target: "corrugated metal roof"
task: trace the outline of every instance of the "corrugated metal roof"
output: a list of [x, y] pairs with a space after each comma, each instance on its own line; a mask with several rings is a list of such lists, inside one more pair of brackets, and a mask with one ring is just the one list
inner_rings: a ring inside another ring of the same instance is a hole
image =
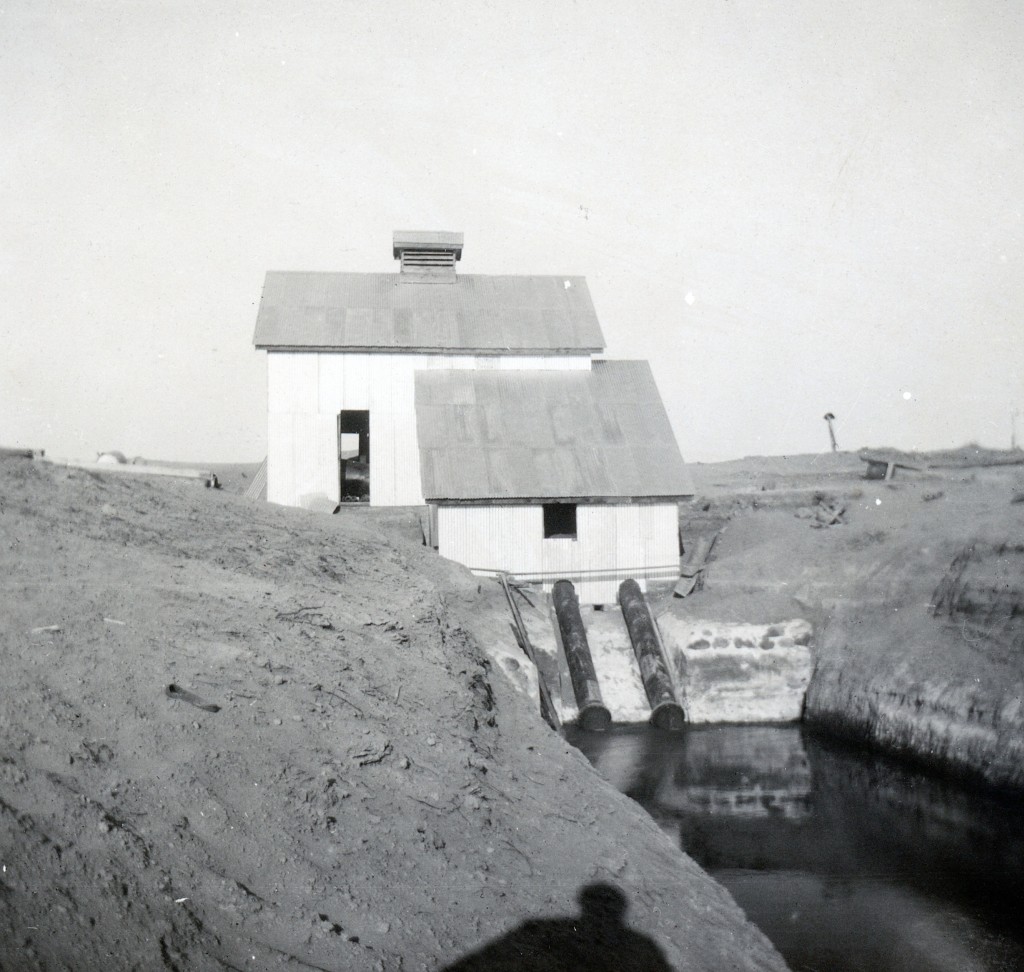
[[254, 342], [257, 348], [284, 350], [417, 350], [510, 352], [601, 352], [605, 343], [584, 277], [457, 275], [448, 286], [411, 283], [401, 274], [308, 272], [268, 272], [257, 318]]
[[486, 371], [466, 370], [416, 371], [415, 398], [423, 493], [427, 500], [467, 500], [679, 497], [692, 495], [694, 491], [649, 367], [646, 361], [595, 361], [591, 371]]

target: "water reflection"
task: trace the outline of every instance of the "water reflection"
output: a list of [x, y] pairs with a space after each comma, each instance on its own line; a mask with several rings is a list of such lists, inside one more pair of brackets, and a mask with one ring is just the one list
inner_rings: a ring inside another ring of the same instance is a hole
[[572, 738], [607, 779], [647, 808], [665, 830], [678, 835], [682, 847], [720, 880], [775, 943], [794, 969], [875, 970], [1024, 969], [1024, 937], [1017, 929], [1024, 899], [1024, 814], [1020, 803], [964, 790], [890, 761], [845, 748], [795, 726], [694, 727], [677, 737], [644, 728]]
[[673, 820], [693, 816], [731, 816], [750, 818], [783, 816], [793, 820], [807, 816], [810, 805], [812, 771], [799, 726], [740, 726], [721, 729], [691, 729], [680, 735], [671, 736], [643, 728], [593, 736], [584, 733], [573, 739], [607, 780], [645, 806], [655, 817]]

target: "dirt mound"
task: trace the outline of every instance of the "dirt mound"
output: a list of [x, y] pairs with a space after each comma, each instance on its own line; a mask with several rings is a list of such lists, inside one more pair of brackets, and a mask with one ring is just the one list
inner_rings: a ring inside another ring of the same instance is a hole
[[21, 461], [0, 461], [0, 571], [7, 610], [0, 640], [5, 665], [0, 720], [0, 969], [435, 969], [530, 920], [575, 915], [579, 890], [597, 882], [617, 887], [631, 907], [626, 920], [679, 969], [782, 969], [783, 962], [719, 887], [682, 854], [638, 807], [603, 784], [581, 756], [541, 723], [534, 708], [478, 647], [481, 640], [512, 640], [498, 591], [406, 539], [407, 525], [397, 514], [382, 525], [366, 509], [332, 517], [266, 506], [185, 480], [126, 478]]

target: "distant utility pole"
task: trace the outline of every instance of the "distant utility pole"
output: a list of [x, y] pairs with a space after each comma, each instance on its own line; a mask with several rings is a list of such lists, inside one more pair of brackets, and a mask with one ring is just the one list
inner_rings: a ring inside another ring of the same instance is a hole
[[827, 412], [824, 416], [824, 420], [827, 422], [832, 452], [837, 452], [838, 448], [836, 438], [834, 432], [833, 424], [835, 417], [832, 412]]
[[1016, 432], [1017, 424], [1017, 419], [1021, 413], [1020, 414], [1020, 409], [1013, 409], [1011, 412], [1011, 450], [1015, 450], [1018, 448]]

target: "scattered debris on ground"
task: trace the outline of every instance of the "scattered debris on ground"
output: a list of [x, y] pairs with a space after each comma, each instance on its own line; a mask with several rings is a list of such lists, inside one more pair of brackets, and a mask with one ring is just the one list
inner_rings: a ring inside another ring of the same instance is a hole
[[810, 520], [812, 528], [823, 528], [845, 523], [844, 517], [846, 510], [845, 504], [823, 494], [815, 494], [813, 506], [804, 506], [797, 509], [794, 515], [800, 519]]

